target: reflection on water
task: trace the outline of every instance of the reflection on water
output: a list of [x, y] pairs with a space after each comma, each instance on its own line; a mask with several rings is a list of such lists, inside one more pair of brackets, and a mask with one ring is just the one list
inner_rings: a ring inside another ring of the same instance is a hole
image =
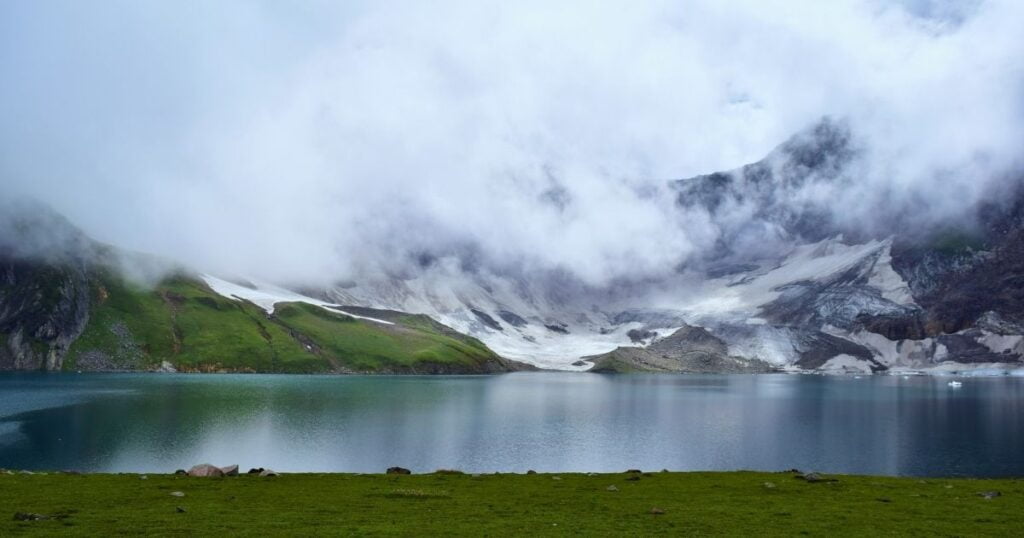
[[782, 375], [697, 376], [669, 375], [608, 376], [565, 373], [521, 373], [497, 376], [459, 377], [93, 374], [0, 374], [0, 468], [165, 472], [203, 462], [269, 467], [283, 471], [340, 471], [377, 472], [397, 464], [420, 472], [449, 467], [470, 471], [619, 471], [629, 468], [686, 470], [723, 469], [779, 470], [794, 467], [821, 471], [881, 474], [1007, 476], [1024, 474], [1024, 380], [1015, 378], [972, 378], [955, 390], [939, 378], [866, 377], [862, 378]]

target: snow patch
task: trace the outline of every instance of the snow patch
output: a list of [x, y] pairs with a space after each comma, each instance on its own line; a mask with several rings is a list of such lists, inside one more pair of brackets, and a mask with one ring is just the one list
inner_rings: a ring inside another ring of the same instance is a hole
[[199, 277], [216, 293], [232, 300], [245, 300], [257, 305], [271, 315], [277, 303], [288, 302], [298, 302], [310, 304], [354, 318], [393, 326], [392, 322], [375, 318], [357, 315], [345, 311], [332, 304], [302, 295], [280, 287], [265, 283], [254, 283], [254, 288], [247, 287], [208, 275], [204, 274]]
[[871, 374], [872, 371], [868, 362], [847, 354], [841, 354], [831, 358], [818, 368], [819, 371], [830, 373], [848, 373]]
[[776, 300], [782, 295], [781, 289], [790, 284], [808, 281], [822, 281], [856, 266], [871, 256], [877, 256], [870, 278], [870, 285], [877, 288], [883, 297], [901, 304], [913, 304], [908, 285], [891, 267], [890, 242], [873, 240], [862, 244], [847, 245], [842, 242], [842, 235], [815, 243], [795, 247], [783, 260], [770, 270], [729, 276], [703, 282], [699, 290], [690, 290], [680, 295], [670, 307], [685, 312], [696, 319], [705, 318], [731, 319], [738, 321], [756, 320], [759, 308]]
[[877, 289], [885, 299], [902, 306], [916, 306], [909, 284], [892, 268], [891, 246], [892, 238], [885, 240], [885, 245], [878, 257], [868, 278], [868, 285]]
[[1019, 354], [1024, 354], [1024, 336], [1020, 335], [1001, 335], [986, 331], [982, 331], [983, 335], [976, 340], [985, 346], [995, 353], [1005, 353], [1007, 352]]

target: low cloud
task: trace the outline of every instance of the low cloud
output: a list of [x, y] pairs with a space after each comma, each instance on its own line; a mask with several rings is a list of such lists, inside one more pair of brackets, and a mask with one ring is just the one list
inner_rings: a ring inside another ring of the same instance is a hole
[[724, 226], [705, 212], [680, 210], [667, 180], [738, 167], [761, 158], [788, 137], [826, 116], [847, 120], [862, 155], [842, 186], [808, 193], [852, 226], [913, 209], [922, 227], [956, 216], [1016, 178], [1024, 135], [1024, 44], [1018, 36], [1024, 5], [1013, 1], [717, 2], [687, 2], [345, 3], [307, 2], [296, 8], [272, 2], [152, 3], [4, 2], [0, 13], [0, 188], [42, 199], [103, 241], [175, 258], [200, 268], [290, 282], [325, 283], [373, 272], [403, 273], [441, 256], [456, 256], [465, 264], [567, 272], [594, 286], [625, 278], [655, 278], [714, 246]]

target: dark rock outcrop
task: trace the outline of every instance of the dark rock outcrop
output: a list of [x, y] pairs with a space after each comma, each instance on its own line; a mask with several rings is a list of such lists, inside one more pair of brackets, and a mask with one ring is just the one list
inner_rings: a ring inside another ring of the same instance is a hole
[[832, 358], [843, 355], [850, 356], [868, 363], [873, 371], [881, 371], [887, 369], [884, 365], [875, 360], [870, 350], [859, 344], [831, 335], [819, 331], [803, 330], [796, 333], [794, 340], [794, 348], [799, 352], [799, 359], [796, 364], [802, 368], [810, 370], [816, 369], [821, 367]]
[[470, 309], [471, 313], [472, 313], [486, 326], [494, 330], [500, 331], [504, 330], [500, 324], [495, 319], [485, 312], [477, 309]]
[[88, 276], [88, 265], [100, 254], [101, 248], [61, 217], [45, 207], [28, 207], [0, 203], [0, 370], [59, 370], [64, 356], [71, 344], [83, 331], [88, 321], [91, 297]]
[[711, 373], [759, 373], [775, 371], [772, 366], [762, 361], [730, 356], [726, 344], [702, 327], [684, 326], [669, 336], [656, 341], [646, 348], [634, 347], [621, 347], [602, 355], [587, 357], [595, 366], [589, 371], [599, 373], [640, 372]]
[[516, 314], [508, 310], [500, 310], [498, 313], [499, 317], [507, 323], [515, 327], [523, 327], [529, 324], [528, 323], [527, 320]]
[[642, 329], [632, 329], [627, 331], [627, 335], [632, 343], [641, 343], [656, 337], [658, 334], [653, 331]]

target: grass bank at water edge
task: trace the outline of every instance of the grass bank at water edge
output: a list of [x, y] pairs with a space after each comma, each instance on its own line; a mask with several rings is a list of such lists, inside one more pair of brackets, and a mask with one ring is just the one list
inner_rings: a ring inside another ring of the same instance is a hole
[[1019, 536], [1024, 524], [1024, 482], [1013, 479], [929, 479], [835, 475], [836, 481], [807, 482], [789, 473], [732, 472], [712, 473], [530, 474], [485, 474], [440, 473], [413, 475], [285, 474], [274, 477], [247, 476], [210, 478], [149, 474], [0, 474], [0, 536], [69, 535], [233, 536], [394, 535], [686, 535]]

